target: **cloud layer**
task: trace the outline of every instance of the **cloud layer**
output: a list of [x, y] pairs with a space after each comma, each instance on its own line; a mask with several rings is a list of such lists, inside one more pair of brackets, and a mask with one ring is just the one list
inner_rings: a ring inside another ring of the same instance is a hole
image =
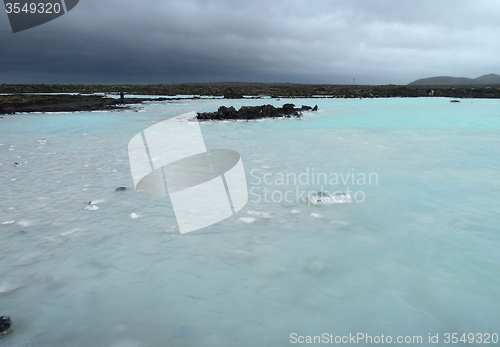
[[500, 3], [493, 1], [460, 2], [450, 1], [337, 0], [287, 1], [182, 0], [178, 1], [82, 0], [74, 10], [54, 21], [20, 33], [12, 34], [5, 13], [0, 25], [0, 83], [155, 83], [241, 81], [344, 84], [356, 79], [356, 84], [405, 84], [419, 78], [440, 75], [475, 77], [488, 73], [498, 73], [500, 14]]

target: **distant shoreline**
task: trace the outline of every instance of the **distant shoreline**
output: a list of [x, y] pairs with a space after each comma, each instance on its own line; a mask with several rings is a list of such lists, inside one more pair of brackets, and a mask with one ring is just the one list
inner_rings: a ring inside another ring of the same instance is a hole
[[[37, 112], [64, 112], [110, 110], [122, 109], [132, 104], [140, 104], [146, 101], [174, 100], [178, 95], [187, 95], [194, 99], [210, 96], [228, 99], [253, 98], [378, 98], [405, 97], [442, 97], [458, 99], [463, 98], [477, 98], [500, 99], [500, 88], [479, 86], [445, 86], [441, 87], [431, 86], [422, 86], [414, 87], [395, 85], [376, 86], [354, 85], [322, 85], [288, 84], [230, 83], [220, 83], [218, 84], [179, 84], [155, 85], [0, 85], [0, 94], [10, 94], [0, 96], [0, 114], [30, 113]], [[108, 94], [115, 94], [124, 93], [124, 98], [115, 97], [104, 97], [103, 93]], [[33, 95], [37, 93], [63, 93], [63, 95]], [[130, 97], [130, 95], [137, 95], [146, 97]], [[93, 95], [98, 92], [102, 95]], [[147, 96], [156, 96], [148, 99]]]
[[207, 83], [191, 84], [182, 84], [130, 85], [126, 84], [104, 85], [21, 84], [6, 84], [0, 85], [0, 94], [27, 93], [79, 93], [83, 94], [100, 93], [118, 93], [123, 92], [129, 94], [174, 96], [178, 95], [223, 96], [229, 93], [235, 96], [242, 95], [248, 96], [295, 97], [310, 97], [319, 96], [367, 98], [372, 97], [427, 97], [434, 90], [434, 96], [448, 97], [499, 98], [500, 94], [499, 86], [476, 85], [472, 86], [455, 85], [439, 86], [372, 85], [344, 85], [310, 84], [223, 83]]

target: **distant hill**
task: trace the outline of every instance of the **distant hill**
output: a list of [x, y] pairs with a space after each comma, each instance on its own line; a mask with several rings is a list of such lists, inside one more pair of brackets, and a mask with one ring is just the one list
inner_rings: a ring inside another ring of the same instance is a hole
[[415, 81], [408, 84], [408, 86], [428, 86], [437, 85], [441, 86], [446, 85], [500, 85], [500, 75], [494, 74], [493, 73], [478, 77], [474, 79], [463, 77], [456, 77], [442, 76], [426, 78], [420, 79]]

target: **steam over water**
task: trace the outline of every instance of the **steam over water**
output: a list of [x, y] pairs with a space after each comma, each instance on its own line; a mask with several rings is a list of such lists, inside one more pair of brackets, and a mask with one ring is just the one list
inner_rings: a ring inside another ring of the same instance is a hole
[[[423, 336], [424, 345], [430, 335], [450, 333], [500, 333], [500, 102], [496, 100], [467, 100], [454, 104], [445, 99], [319, 100], [192, 100], [146, 104], [141, 111], [6, 116], [0, 120], [0, 315], [11, 315], [15, 330], [0, 339], [0, 345], [24, 346], [289, 346], [292, 332], [302, 336], [328, 334], [340, 336], [359, 333], [390, 336]], [[200, 124], [208, 149], [227, 148], [241, 153], [249, 190], [249, 202], [240, 212], [218, 224], [180, 236], [169, 198], [141, 196], [134, 191], [126, 146], [134, 135], [157, 122], [190, 111], [214, 111], [220, 106], [260, 105], [267, 102], [279, 106], [288, 102], [320, 107], [318, 113], [305, 113], [301, 120], [292, 119]], [[309, 204], [300, 197], [322, 190], [350, 192], [353, 203]], [[124, 185], [128, 191], [114, 191]]]

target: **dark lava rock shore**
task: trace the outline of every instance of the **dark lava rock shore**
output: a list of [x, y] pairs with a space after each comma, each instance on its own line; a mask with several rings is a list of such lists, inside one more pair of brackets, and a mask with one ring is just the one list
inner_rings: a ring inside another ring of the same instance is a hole
[[500, 86], [491, 85], [475, 86], [448, 85], [444, 86], [416, 86], [394, 85], [346, 85], [320, 84], [258, 83], [184, 83], [182, 84], [130, 85], [25, 85], [18, 84], [16, 85], [0, 84], [0, 93], [14, 94], [19, 93], [79, 93], [83, 94], [100, 93], [121, 93], [143, 95], [171, 96], [182, 95], [205, 96], [216, 96], [228, 99], [237, 99], [244, 96], [258, 98], [265, 96], [270, 96], [276, 98], [313, 98], [318, 97], [341, 98], [379, 98], [402, 97], [439, 97], [462, 98], [500, 98]]
[[39, 95], [20, 94], [16, 95], [0, 95], [0, 114], [30, 113], [35, 112], [65, 112], [88, 111], [111, 110], [127, 108], [131, 104], [139, 104], [145, 101], [149, 101], [152, 99], [140, 98], [120, 99], [108, 98], [96, 95]]
[[294, 104], [285, 104], [281, 107], [277, 108], [269, 104], [268, 105], [256, 106], [242, 106], [238, 111], [233, 107], [228, 107], [222, 106], [215, 112], [198, 113], [196, 118], [200, 121], [234, 120], [254, 120], [266, 118], [292, 118], [290, 117], [300, 118], [303, 111], [318, 111], [318, 106], [313, 107], [302, 105], [302, 108], [296, 108]]
[[[350, 99], [406, 97], [441, 97], [457, 99], [464, 98], [491, 98], [500, 99], [500, 86], [434, 86], [368, 85], [327, 85], [293, 84], [241, 83], [200, 83], [198, 84], [121, 85], [16, 85], [0, 84], [0, 94], [11, 94], [9, 95], [0, 95], [0, 115], [7, 114], [38, 112], [64, 112], [110, 110], [122, 109], [134, 104], [138, 104], [148, 101], [176, 100], [178, 95], [192, 95], [191, 99], [198, 99], [203, 96], [223, 97], [227, 99], [240, 99], [244, 97], [255, 99], [270, 98], [341, 98]], [[106, 98], [92, 93], [125, 93], [124, 99]], [[127, 95], [171, 96], [157, 99], [143, 98], [131, 98]], [[66, 93], [62, 95], [29, 94], [31, 93]], [[225, 113], [234, 115], [233, 111], [226, 111]], [[79, 95], [72, 95], [68, 93], [82, 93]], [[247, 119], [245, 118], [224, 118], [228, 119]]]

